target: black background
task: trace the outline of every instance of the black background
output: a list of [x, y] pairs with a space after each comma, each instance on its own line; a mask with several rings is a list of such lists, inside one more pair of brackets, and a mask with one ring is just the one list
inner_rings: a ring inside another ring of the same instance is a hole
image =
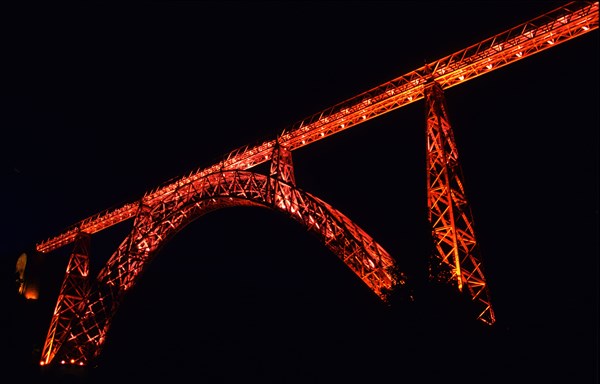
[[[598, 339], [598, 31], [590, 33], [445, 91], [497, 320], [491, 329], [471, 320], [453, 294], [428, 290], [425, 280], [428, 239], [425, 180], [424, 103], [420, 101], [293, 152], [297, 186], [331, 203], [374, 237], [408, 273], [417, 294], [416, 302], [387, 309], [342, 263], [303, 228], [278, 213], [253, 207], [216, 211], [189, 225], [164, 248], [117, 313], [99, 366], [80, 376], [40, 376], [36, 366], [69, 254], [68, 246], [39, 260], [40, 300], [30, 303], [17, 296], [13, 278], [17, 257], [23, 252], [31, 254], [36, 243], [97, 212], [139, 199], [146, 191], [170, 179], [215, 162], [233, 148], [274, 137], [298, 120], [560, 6], [563, 2], [428, 2], [308, 2], [151, 2], [118, 4], [102, 2], [2, 5], [1, 161], [3, 214], [0, 248], [5, 306], [2, 346], [7, 351], [0, 375], [25, 381], [78, 380], [93, 382], [147, 380], [217, 383], [432, 382], [520, 382], [597, 383]], [[98, 269], [113, 252], [131, 224], [127, 222], [92, 236], [92, 266]]]

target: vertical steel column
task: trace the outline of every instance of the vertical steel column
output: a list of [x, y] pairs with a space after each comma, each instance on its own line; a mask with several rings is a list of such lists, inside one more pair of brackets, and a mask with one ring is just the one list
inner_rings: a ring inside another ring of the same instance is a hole
[[298, 203], [293, 192], [293, 186], [296, 185], [291, 151], [276, 142], [272, 152], [267, 198], [274, 205], [280, 208], [293, 211], [292, 205], [297, 207]]
[[[61, 347], [67, 340], [69, 335], [74, 321], [78, 321], [79, 316], [84, 312], [90, 285], [89, 278], [89, 257], [90, 235], [83, 232], [79, 232], [76, 237], [75, 244], [68, 263], [66, 273], [59, 294], [41, 356], [40, 365], [47, 365], [52, 361]], [[85, 365], [84, 356], [74, 355], [69, 357], [67, 361], [61, 361], [61, 363]]]
[[458, 153], [452, 129], [448, 118], [444, 95], [441, 86], [433, 80], [425, 84], [426, 124], [426, 136], [427, 202], [435, 249], [430, 259], [430, 279], [456, 286], [460, 292], [466, 292], [478, 307], [477, 319], [491, 325], [495, 322], [495, 317], [492, 309], [488, 287], [483, 271], [479, 249], [475, 234], [472, 213], [465, 194], [462, 171], [458, 157]]

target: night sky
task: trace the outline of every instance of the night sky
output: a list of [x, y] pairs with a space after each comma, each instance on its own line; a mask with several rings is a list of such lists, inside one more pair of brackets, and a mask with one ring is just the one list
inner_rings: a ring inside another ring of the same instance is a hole
[[[280, 213], [259, 208], [232, 208], [213, 212], [191, 223], [166, 245], [125, 300], [113, 322], [99, 366], [80, 377], [52, 377], [58, 381], [112, 382], [139, 381], [217, 383], [427, 383], [440, 381], [454, 383], [598, 383], [598, 131], [599, 123], [598, 31], [592, 32], [450, 89], [445, 92], [497, 322], [489, 328], [466, 315], [462, 303], [450, 291], [431, 289], [426, 280], [426, 263], [429, 252], [425, 176], [425, 112], [422, 100], [292, 152], [297, 185], [343, 212], [382, 245], [406, 271], [415, 293], [416, 301], [388, 308], [312, 234]], [[66, 246], [39, 259], [40, 299], [31, 303], [18, 296], [14, 282], [15, 263], [22, 251], [32, 255], [35, 244], [100, 211], [140, 199], [146, 191], [197, 168], [212, 165], [236, 147], [273, 138], [299, 120], [562, 5], [554, 1], [250, 2], [153, 2], [118, 4], [102, 2], [2, 5], [2, 73], [0, 89], [2, 235], [1, 240], [3, 320], [0, 380], [18, 378], [25, 382], [43, 381], [36, 367], [71, 248]], [[92, 236], [91, 263], [96, 272], [114, 251], [133, 223], [128, 221]]]

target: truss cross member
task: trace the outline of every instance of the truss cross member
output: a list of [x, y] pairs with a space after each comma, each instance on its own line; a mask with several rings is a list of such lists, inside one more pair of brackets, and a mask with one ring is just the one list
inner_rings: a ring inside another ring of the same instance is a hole
[[490, 300], [488, 287], [484, 274], [479, 249], [474, 230], [474, 222], [464, 189], [463, 177], [453, 132], [448, 117], [446, 104], [442, 88], [436, 81], [430, 81], [425, 86], [426, 126], [426, 137], [427, 199], [434, 249], [430, 259], [430, 279], [456, 286], [460, 292], [466, 292], [477, 306], [477, 318], [488, 324], [493, 324], [495, 319]]

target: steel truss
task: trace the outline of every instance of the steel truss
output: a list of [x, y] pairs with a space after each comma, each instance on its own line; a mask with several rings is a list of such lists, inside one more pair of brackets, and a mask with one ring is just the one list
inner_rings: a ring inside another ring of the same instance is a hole
[[[146, 193], [144, 199], [161, 199], [163, 194], [170, 194], [179, 183], [196, 180], [224, 169], [249, 169], [270, 160], [273, 148], [279, 143], [292, 151], [417, 101], [424, 98], [424, 84], [432, 79], [439, 83], [443, 89], [447, 89], [548, 49], [597, 29], [599, 21], [599, 2], [577, 1], [572, 2], [469, 47], [435, 61], [295, 123], [289, 128], [283, 131], [277, 139], [269, 140], [257, 145], [249, 145], [238, 148], [225, 155], [221, 162], [197, 170], [168, 185], [159, 187]], [[79, 230], [92, 234], [134, 217], [137, 212], [139, 202], [132, 202], [118, 208], [106, 210], [80, 221], [61, 233], [37, 244], [36, 249], [40, 252], [48, 252], [73, 242]]]
[[[274, 159], [278, 159], [271, 168], [270, 176], [239, 170], [223, 170], [194, 181], [180, 184], [177, 189], [160, 200], [143, 201], [140, 205], [131, 231], [92, 282], [86, 279], [73, 279], [71, 269], [67, 271], [66, 284], [59, 298], [42, 354], [42, 365], [49, 365], [55, 358], [62, 364], [86, 365], [100, 354], [113, 318], [126, 293], [135, 285], [143, 271], [165, 243], [191, 222], [209, 212], [228, 207], [243, 206], [255, 206], [269, 208], [282, 212], [302, 225], [323, 241], [324, 245], [336, 255], [383, 301], [397, 287], [406, 286], [406, 277], [398, 271], [395, 260], [363, 230], [346, 216], [323, 201], [295, 186], [290, 151], [276, 145]], [[74, 264], [81, 258], [85, 259], [86, 273], [75, 274], [80, 278], [87, 277], [87, 255], [75, 250], [68, 265]], [[65, 292], [75, 292], [71, 296]]]
[[[394, 260], [373, 239], [341, 213], [313, 195], [296, 188], [290, 151], [294, 150], [424, 98], [427, 112], [427, 168], [429, 216], [436, 250], [432, 257], [432, 278], [456, 285], [460, 291], [466, 291], [479, 307], [478, 318], [489, 325], [495, 321], [475, 234], [472, 215], [467, 201], [456, 147], [444, 104], [442, 91], [598, 29], [599, 13], [598, 2], [576, 1], [567, 4], [527, 22], [415, 70], [293, 124], [275, 139], [233, 150], [218, 163], [199, 169], [172, 182], [149, 191], [138, 201], [98, 213], [75, 224], [61, 233], [35, 245], [38, 252], [46, 253], [68, 244], [75, 243], [43, 350], [41, 364], [46, 365], [56, 360], [70, 364], [86, 364], [100, 353], [113, 317], [126, 292], [134, 285], [143, 269], [169, 239], [193, 220], [213, 210], [234, 206], [261, 206], [281, 211], [306, 227], [320, 238], [374, 293], [385, 299], [387, 291], [405, 283], [405, 276], [394, 273]], [[133, 229], [94, 280], [89, 277], [89, 256], [86, 244], [90, 235], [129, 219], [133, 219]], [[269, 176], [246, 171], [268, 160], [272, 165]]]
[[462, 292], [465, 287], [472, 300], [480, 307], [476, 318], [490, 325], [495, 322], [495, 316], [492, 308], [488, 286], [484, 275], [478, 243], [475, 234], [473, 216], [466, 195], [457, 147], [449, 120], [442, 87], [433, 80], [425, 88], [426, 120], [426, 136], [427, 154], [426, 158], [427, 180], [427, 200], [429, 211], [429, 220], [431, 225], [435, 251], [430, 260], [430, 280], [453, 284]]

